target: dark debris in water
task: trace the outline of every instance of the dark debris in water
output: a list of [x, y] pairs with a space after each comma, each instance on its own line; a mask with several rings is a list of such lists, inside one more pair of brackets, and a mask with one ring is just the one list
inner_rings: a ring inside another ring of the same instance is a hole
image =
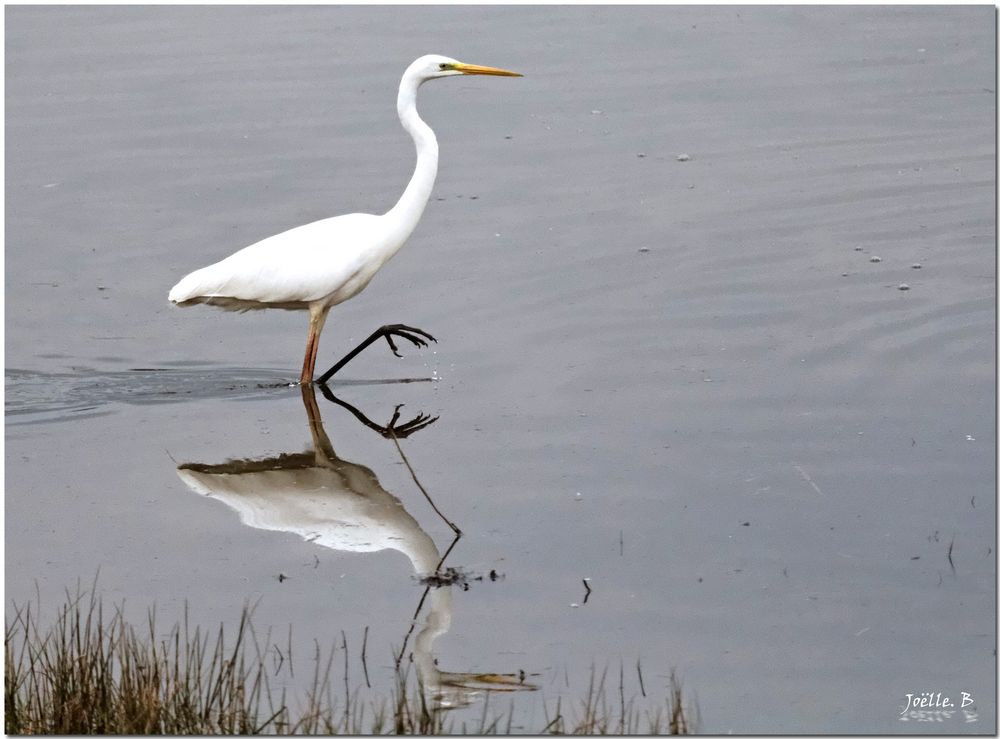
[[487, 574], [477, 574], [468, 572], [459, 567], [448, 567], [433, 574], [416, 578], [420, 584], [437, 588], [456, 586], [464, 590], [468, 590], [472, 582], [496, 581], [504, 578], [504, 575], [492, 570]]

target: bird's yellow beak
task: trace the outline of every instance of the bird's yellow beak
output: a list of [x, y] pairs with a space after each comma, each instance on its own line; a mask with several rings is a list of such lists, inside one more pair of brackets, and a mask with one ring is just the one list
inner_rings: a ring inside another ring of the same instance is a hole
[[519, 77], [524, 76], [519, 73], [499, 68], [469, 64], [459, 63], [455, 63], [452, 67], [453, 70], [470, 75], [489, 75], [498, 76]]

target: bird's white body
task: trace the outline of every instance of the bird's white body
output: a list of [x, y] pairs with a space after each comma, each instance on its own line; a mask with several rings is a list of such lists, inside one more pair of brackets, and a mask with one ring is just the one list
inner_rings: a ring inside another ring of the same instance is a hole
[[[381, 267], [401, 248], [416, 227], [432, 191], [438, 164], [438, 145], [434, 133], [419, 116], [416, 109], [417, 88], [429, 79], [466, 74], [521, 76], [507, 70], [464, 64], [448, 57], [428, 55], [415, 60], [402, 75], [396, 106], [401, 124], [414, 140], [418, 160], [410, 181], [396, 205], [383, 215], [355, 213], [313, 222], [261, 240], [216, 263], [190, 273], [171, 289], [168, 299], [175, 304], [209, 303], [239, 310], [262, 308], [307, 309], [310, 313], [309, 337], [300, 382], [312, 382], [319, 337], [329, 308], [361, 293]], [[420, 346], [423, 341], [404, 336]]]
[[367, 285], [375, 274], [406, 240], [392, 233], [384, 216], [356, 213], [322, 220], [300, 226], [261, 240], [216, 263], [190, 273], [171, 289], [168, 300], [179, 303], [200, 299], [224, 298], [247, 303], [250, 308], [256, 304], [306, 308], [311, 303], [321, 303], [328, 308], [353, 297]]

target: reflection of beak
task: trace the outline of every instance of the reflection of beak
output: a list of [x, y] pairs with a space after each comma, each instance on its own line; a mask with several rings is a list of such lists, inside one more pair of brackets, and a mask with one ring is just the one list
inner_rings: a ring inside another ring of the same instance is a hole
[[451, 67], [456, 71], [466, 74], [473, 75], [487, 75], [500, 76], [519, 77], [524, 76], [519, 73], [499, 68], [469, 64], [457, 63]]

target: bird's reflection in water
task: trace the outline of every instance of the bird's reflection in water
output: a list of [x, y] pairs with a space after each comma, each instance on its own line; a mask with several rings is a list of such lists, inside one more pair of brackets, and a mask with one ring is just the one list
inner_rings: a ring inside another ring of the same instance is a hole
[[[312, 450], [261, 459], [239, 459], [216, 465], [189, 463], [178, 466], [178, 475], [193, 492], [220, 500], [236, 511], [244, 524], [259, 529], [296, 533], [311, 543], [341, 551], [370, 552], [392, 549], [407, 555], [418, 578], [436, 574], [461, 534], [442, 557], [434, 541], [396, 497], [384, 489], [372, 469], [338, 457], [325, 431], [313, 387], [305, 384], [300, 388], [312, 438]], [[445, 709], [467, 705], [478, 695], [487, 691], [532, 690], [536, 687], [524, 681], [523, 676], [482, 673], [453, 673], [439, 670], [433, 652], [434, 641], [450, 629], [452, 612], [452, 591], [450, 587], [428, 586], [417, 608], [413, 623], [420, 628], [413, 640], [412, 659], [425, 694], [435, 708]], [[324, 388], [325, 398], [348, 409], [362, 423], [388, 437], [402, 438], [432, 424], [436, 419], [421, 415], [398, 426], [399, 408], [388, 425], [380, 426]]]

